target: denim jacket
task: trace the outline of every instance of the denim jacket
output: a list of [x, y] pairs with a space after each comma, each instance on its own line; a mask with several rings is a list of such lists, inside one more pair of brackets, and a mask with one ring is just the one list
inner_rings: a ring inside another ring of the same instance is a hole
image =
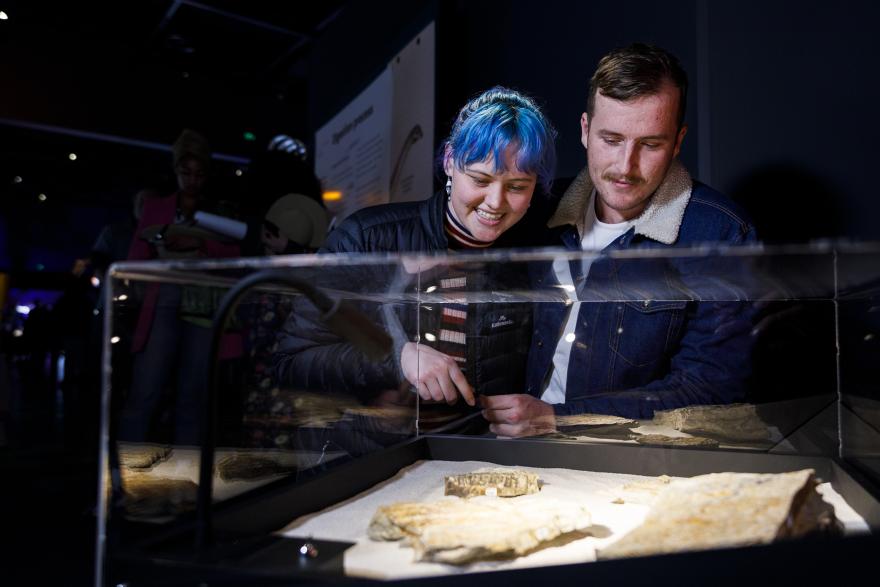
[[[557, 414], [602, 413], [642, 419], [652, 418], [654, 411], [694, 404], [722, 404], [743, 400], [751, 357], [751, 304], [737, 301], [746, 298], [742, 265], [723, 257], [687, 258], [663, 255], [627, 259], [624, 251], [637, 248], [667, 249], [705, 244], [743, 244], [756, 242], [755, 229], [737, 204], [707, 186], [693, 181], [685, 169], [675, 160], [664, 180], [632, 227], [600, 253], [584, 275], [579, 262], [572, 262], [572, 274], [580, 305], [568, 370], [565, 403], [554, 405]], [[554, 351], [571, 305], [540, 303], [535, 311], [527, 371], [527, 392], [539, 397], [551, 372]], [[579, 250], [586, 207], [592, 204], [592, 183], [585, 168], [566, 190], [548, 224], [552, 240], [570, 250]], [[556, 278], [551, 268], [543, 266], [533, 277], [538, 288], [556, 284]]]

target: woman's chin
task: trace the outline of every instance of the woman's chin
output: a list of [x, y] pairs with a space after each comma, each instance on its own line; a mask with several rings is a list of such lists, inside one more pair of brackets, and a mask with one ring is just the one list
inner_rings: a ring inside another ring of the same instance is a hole
[[478, 240], [486, 242], [496, 240], [506, 229], [503, 222], [490, 223], [482, 220], [477, 219], [468, 227], [474, 237]]
[[490, 230], [482, 229], [484, 230], [473, 231], [473, 235], [476, 240], [483, 242], [492, 242], [498, 239], [504, 231], [500, 229], [496, 230]]

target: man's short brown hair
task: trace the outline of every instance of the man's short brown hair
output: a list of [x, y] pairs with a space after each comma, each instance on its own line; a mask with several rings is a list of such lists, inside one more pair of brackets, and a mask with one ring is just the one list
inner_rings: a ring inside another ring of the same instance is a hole
[[625, 101], [657, 93], [664, 83], [671, 83], [680, 90], [678, 121], [679, 129], [684, 124], [688, 83], [687, 75], [674, 55], [658, 47], [641, 43], [635, 43], [625, 47], [616, 49], [604, 56], [600, 61], [594, 74], [591, 78], [587, 106], [587, 115], [592, 118], [595, 105], [595, 97], [598, 92], [607, 97], [621, 101]]

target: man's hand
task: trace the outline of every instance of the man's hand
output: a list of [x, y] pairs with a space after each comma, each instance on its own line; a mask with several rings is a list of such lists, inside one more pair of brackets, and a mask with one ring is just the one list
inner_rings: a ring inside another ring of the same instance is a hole
[[420, 397], [425, 400], [445, 401], [451, 405], [455, 403], [460, 395], [468, 405], [474, 406], [476, 402], [473, 390], [459, 367], [453, 358], [425, 345], [418, 345], [414, 343], [406, 343], [401, 353], [401, 365], [404, 376], [412, 385], [416, 387]]
[[480, 400], [484, 418], [490, 422], [490, 430], [498, 436], [513, 437], [529, 436], [554, 432], [556, 428], [555, 423], [555, 414], [551, 405], [527, 394], [509, 394], [507, 395], [481, 396]]

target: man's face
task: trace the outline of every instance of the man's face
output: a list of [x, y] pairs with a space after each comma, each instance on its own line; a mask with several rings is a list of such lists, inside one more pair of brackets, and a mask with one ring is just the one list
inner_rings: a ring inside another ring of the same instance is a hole
[[664, 84], [657, 93], [622, 102], [597, 93], [592, 119], [585, 113], [581, 116], [582, 142], [587, 150], [589, 174], [598, 193], [596, 212], [599, 220], [608, 223], [618, 223], [635, 218], [644, 210], [650, 198], [663, 180], [672, 161], [678, 155], [687, 127], [678, 128], [677, 120], [680, 90], [671, 84]]

